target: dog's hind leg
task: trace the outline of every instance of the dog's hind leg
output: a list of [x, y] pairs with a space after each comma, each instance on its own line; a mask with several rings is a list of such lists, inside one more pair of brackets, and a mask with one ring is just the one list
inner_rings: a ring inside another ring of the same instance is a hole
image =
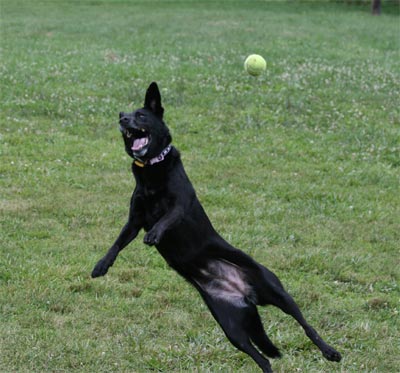
[[303, 316], [299, 308], [291, 296], [285, 291], [281, 291], [277, 296], [271, 303], [279, 308], [286, 313], [290, 315], [297, 320], [304, 330], [306, 334], [310, 339], [321, 351], [323, 355], [327, 360], [339, 362], [341, 359], [340, 353], [336, 351], [333, 347], [329, 346], [319, 335], [314, 328], [309, 325]]
[[269, 360], [262, 355], [253, 345], [251, 341], [254, 337], [254, 343], [264, 350], [261, 346], [265, 348], [272, 355], [274, 350], [276, 356], [277, 349], [272, 344], [266, 336], [263, 340], [259, 334], [253, 330], [256, 325], [253, 323], [252, 318], [257, 311], [255, 305], [236, 305], [226, 300], [218, 299], [209, 296], [202, 291], [200, 291], [206, 303], [214, 317], [217, 321], [232, 344], [237, 348], [248, 355], [256, 362], [263, 372], [270, 373], [272, 370]]
[[277, 307], [297, 320], [304, 330], [306, 334], [310, 339], [321, 351], [324, 357], [331, 361], [340, 361], [341, 357], [340, 353], [326, 343], [310, 325], [306, 321], [297, 305], [290, 295], [286, 292], [277, 276], [269, 270], [241, 251], [233, 247], [223, 240], [220, 239], [211, 246], [210, 254], [219, 259], [225, 260], [235, 265], [244, 270], [256, 295], [256, 304], [261, 305], [271, 304]]
[[[274, 274], [264, 267], [264, 276], [263, 284], [258, 283], [257, 289], [258, 297], [262, 300], [261, 304], [271, 304], [281, 309], [282, 311], [291, 316], [300, 324], [309, 338], [321, 351], [325, 358], [331, 361], [340, 361], [341, 357], [340, 353], [326, 343], [319, 335], [314, 328], [309, 325], [302, 314], [298, 306], [290, 295], [285, 290], [279, 280]], [[264, 289], [261, 288], [264, 284]]]

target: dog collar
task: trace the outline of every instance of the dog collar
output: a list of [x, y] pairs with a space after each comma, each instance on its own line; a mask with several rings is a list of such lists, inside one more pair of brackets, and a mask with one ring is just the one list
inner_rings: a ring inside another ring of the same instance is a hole
[[153, 158], [148, 161], [143, 162], [141, 159], [135, 158], [134, 163], [138, 166], [143, 168], [144, 166], [149, 165], [153, 165], [155, 164], [163, 161], [168, 153], [171, 151], [172, 147], [172, 145], [170, 144], [156, 157]]

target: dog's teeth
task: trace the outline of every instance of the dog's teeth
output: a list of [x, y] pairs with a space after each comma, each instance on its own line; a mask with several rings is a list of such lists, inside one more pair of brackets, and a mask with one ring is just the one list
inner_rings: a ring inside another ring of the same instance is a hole
[[143, 128], [139, 129], [143, 132], [145, 132], [145, 129]]
[[126, 136], [127, 134], [127, 138], [131, 138], [132, 134], [128, 132], [127, 132]]

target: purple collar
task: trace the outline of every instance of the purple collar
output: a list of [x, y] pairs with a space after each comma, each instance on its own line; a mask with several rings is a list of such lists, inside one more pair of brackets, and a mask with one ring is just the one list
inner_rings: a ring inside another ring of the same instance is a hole
[[153, 158], [148, 161], [144, 162], [143, 161], [139, 159], [135, 159], [134, 162], [137, 166], [142, 167], [143, 167], [146, 165], [153, 165], [155, 164], [163, 161], [168, 153], [171, 151], [172, 147], [172, 146], [170, 143], [158, 156]]

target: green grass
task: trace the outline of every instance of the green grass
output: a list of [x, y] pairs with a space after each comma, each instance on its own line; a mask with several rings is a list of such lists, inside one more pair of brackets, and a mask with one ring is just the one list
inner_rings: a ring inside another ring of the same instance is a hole
[[[380, 18], [369, 15], [369, 5], [352, 7], [345, 4], [244, 1], [209, 2], [141, 1], [1, 1], [0, 120], [0, 244], [0, 372], [144, 372], [148, 371], [257, 372], [256, 364], [230, 345], [195, 292], [166, 265], [154, 249], [142, 245], [143, 234], [124, 251], [105, 278], [90, 280], [90, 270], [113, 242], [127, 218], [129, 199], [134, 183], [117, 126], [118, 112], [131, 110], [142, 104], [146, 86], [155, 79], [160, 84], [168, 122], [188, 173], [214, 225], [225, 238], [276, 272], [302, 309], [309, 322], [345, 356], [341, 364], [327, 363], [293, 320], [274, 308], [260, 310], [271, 339], [280, 347], [285, 357], [272, 363], [276, 372], [394, 372], [398, 370], [399, 343], [400, 143], [400, 70], [398, 9], [384, 7]], [[255, 79], [243, 72], [243, 61], [250, 52], [265, 56], [269, 65], [264, 75]]]

